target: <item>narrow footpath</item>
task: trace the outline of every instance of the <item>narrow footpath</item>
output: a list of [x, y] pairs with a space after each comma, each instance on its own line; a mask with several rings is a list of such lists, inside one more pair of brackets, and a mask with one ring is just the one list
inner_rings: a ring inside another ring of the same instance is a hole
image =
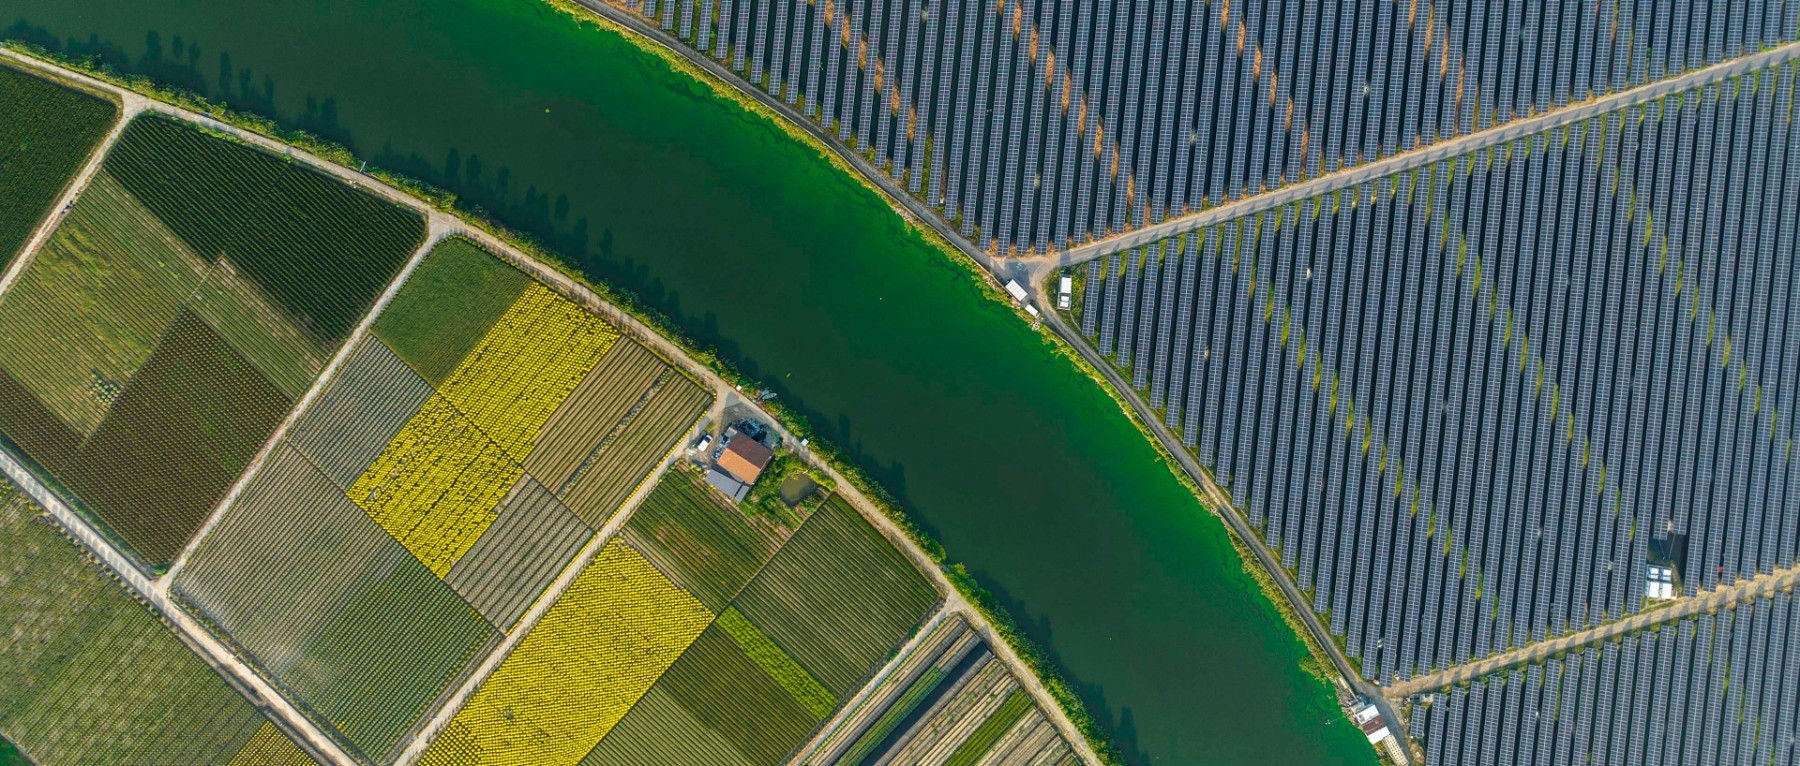
[[1602, 625], [1540, 642], [1433, 673], [1411, 678], [1385, 687], [1394, 700], [1468, 681], [1519, 665], [1540, 662], [1558, 653], [1609, 640], [1614, 637], [1708, 612], [1772, 596], [1778, 592], [1790, 590], [1800, 581], [1800, 566], [1778, 570], [1673, 601], [1666, 605]]

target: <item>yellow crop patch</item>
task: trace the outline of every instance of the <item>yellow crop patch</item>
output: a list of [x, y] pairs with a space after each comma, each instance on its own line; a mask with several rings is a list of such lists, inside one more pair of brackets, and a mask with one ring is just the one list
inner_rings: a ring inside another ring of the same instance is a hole
[[314, 762], [271, 723], [265, 722], [230, 761], [229, 766], [311, 766]]
[[531, 284], [451, 373], [439, 390], [517, 461], [523, 462], [544, 423], [619, 337], [618, 331], [582, 307], [537, 283]]
[[635, 550], [617, 541], [608, 544], [534, 629], [459, 712], [423, 758], [423, 766], [478, 764], [541, 764], [548, 766], [576, 764], [596, 745], [707, 626], [713, 616], [693, 595], [675, 585]]
[[497, 505], [522, 474], [524, 470], [467, 417], [440, 394], [430, 398], [351, 487], [347, 495], [437, 575], [442, 578], [492, 524], [497, 515]]

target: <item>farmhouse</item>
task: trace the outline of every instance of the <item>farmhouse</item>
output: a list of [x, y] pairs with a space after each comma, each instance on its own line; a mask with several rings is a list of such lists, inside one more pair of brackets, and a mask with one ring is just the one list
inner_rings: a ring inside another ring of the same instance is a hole
[[754, 484], [762, 471], [772, 459], [773, 453], [768, 447], [746, 436], [739, 435], [729, 441], [717, 459], [718, 467], [745, 484]]

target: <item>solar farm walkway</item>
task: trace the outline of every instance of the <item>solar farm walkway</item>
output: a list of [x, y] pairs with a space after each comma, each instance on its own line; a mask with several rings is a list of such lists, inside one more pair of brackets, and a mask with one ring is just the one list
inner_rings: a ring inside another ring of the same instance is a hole
[[1538, 115], [1391, 157], [1264, 193], [1065, 250], [1060, 254], [1020, 260], [1029, 264], [1033, 285], [1057, 268], [1080, 263], [1223, 222], [1428, 165], [1438, 161], [1507, 142], [1707, 84], [1800, 58], [1800, 41], [1737, 58], [1643, 86], [1545, 112]]
[[1398, 699], [1472, 680], [1516, 665], [1540, 662], [1557, 653], [1572, 650], [1661, 624], [1774, 595], [1778, 592], [1791, 589], [1800, 581], [1800, 565], [1774, 571], [1687, 597], [1677, 599], [1664, 606], [1603, 625], [1537, 643], [1430, 674], [1419, 676], [1385, 687], [1383, 691], [1392, 698]]

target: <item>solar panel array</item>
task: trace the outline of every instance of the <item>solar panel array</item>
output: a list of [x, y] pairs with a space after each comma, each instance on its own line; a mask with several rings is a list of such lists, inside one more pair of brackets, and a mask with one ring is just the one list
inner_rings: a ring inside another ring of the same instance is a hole
[[1327, 7], [1307, 0], [996, 0], [989, 2], [899, 0], [614, 0], [795, 107], [882, 168], [983, 247], [1002, 254], [1060, 248], [1678, 73], [1793, 39], [1800, 28], [1800, 0], [1482, 2], [1478, 0], [1350, 0]]
[[1685, 592], [1794, 563], [1800, 548], [1800, 493], [1792, 447], [1800, 400], [1800, 135], [1793, 124], [1797, 67], [1789, 63], [1394, 176], [1086, 263], [1079, 325], [1232, 494], [1372, 679], [1412, 676], [1619, 617], [1642, 607], [1647, 541], [1670, 531], [1687, 535]]
[[1800, 753], [1800, 611], [1791, 592], [1718, 613], [1669, 624], [1533, 665], [1482, 678], [1469, 685], [1413, 697], [1412, 734], [1423, 745], [1428, 766], [1471, 764], [1656, 766], [1660, 764], [1794, 764]]

